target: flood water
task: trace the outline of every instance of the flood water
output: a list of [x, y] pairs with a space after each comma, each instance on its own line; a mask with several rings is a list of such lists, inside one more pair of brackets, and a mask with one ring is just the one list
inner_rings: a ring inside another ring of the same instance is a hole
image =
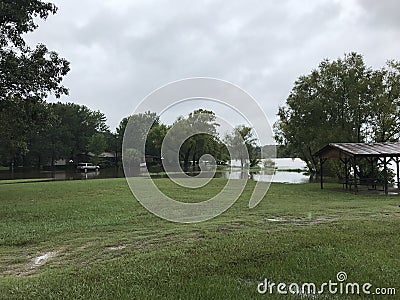
[[[271, 159], [275, 162], [275, 166], [277, 169], [273, 175], [270, 172], [262, 170], [254, 172], [250, 172], [246, 173], [235, 170], [232, 172], [227, 172], [223, 173], [221, 177], [227, 178], [238, 179], [243, 179], [247, 177], [256, 181], [269, 182], [269, 181], [281, 183], [304, 183], [309, 182], [312, 180], [309, 175], [305, 173], [306, 166], [305, 162], [298, 158], [293, 159], [291, 158], [278, 158], [274, 159]], [[231, 161], [231, 166], [240, 166], [240, 161]], [[305, 170], [298, 172], [293, 170]], [[262, 159], [260, 165], [264, 164]]]
[[[65, 180], [81, 180], [103, 178], [118, 178], [124, 176], [122, 169], [112, 168], [102, 169], [99, 171], [94, 171], [85, 173], [74, 170], [45, 171], [33, 170], [17, 170], [13, 172], [7, 171], [0, 171], [0, 180], [15, 179], [42, 179]], [[302, 172], [297, 172], [289, 171], [287, 170], [301, 169], [305, 169], [305, 164], [301, 159], [281, 158], [274, 159], [277, 169], [272, 178], [272, 182], [291, 183], [304, 183], [310, 181], [310, 176]], [[217, 170], [214, 177], [219, 178], [244, 179], [251, 179], [257, 181], [270, 181], [272, 174], [269, 172], [263, 170], [252, 172], [244, 171], [239, 168], [234, 168], [231, 170], [228, 166], [225, 170]], [[237, 165], [237, 161], [232, 161], [232, 165]], [[164, 177], [167, 175], [156, 175], [156, 177]]]

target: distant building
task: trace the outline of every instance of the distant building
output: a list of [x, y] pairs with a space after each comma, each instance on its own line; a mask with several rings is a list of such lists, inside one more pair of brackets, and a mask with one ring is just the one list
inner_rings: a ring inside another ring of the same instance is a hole
[[[88, 153], [80, 153], [75, 156], [73, 160], [62, 158], [59, 159], [54, 161], [54, 166], [57, 167], [64, 167], [70, 165], [77, 165], [78, 163], [85, 162], [90, 162], [95, 155], [95, 154], [91, 152], [86, 152]], [[113, 165], [116, 163], [116, 158], [117, 160], [116, 154], [112, 152], [104, 152], [99, 155], [99, 158], [103, 161], [107, 162], [108, 164]], [[49, 162], [43, 167], [50, 167], [52, 166], [51, 162]]]

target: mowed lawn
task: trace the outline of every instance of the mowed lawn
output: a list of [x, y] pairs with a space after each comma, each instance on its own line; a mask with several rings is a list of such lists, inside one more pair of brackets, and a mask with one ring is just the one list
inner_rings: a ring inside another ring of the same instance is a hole
[[[228, 211], [216, 218], [199, 224], [178, 224], [163, 220], [151, 214], [134, 199], [124, 179], [101, 179], [87, 181], [0, 183], [0, 299], [258, 299], [281, 298], [276, 294], [258, 295], [257, 285], [266, 278], [274, 282], [297, 283], [311, 282], [318, 284], [336, 280], [336, 274], [341, 271], [346, 272], [349, 282], [370, 283], [375, 287], [396, 287], [397, 296], [386, 296], [390, 299], [400, 299], [400, 196], [368, 195], [356, 195], [345, 192], [335, 185], [328, 185], [321, 191], [318, 184], [303, 184], [299, 185], [273, 184], [263, 201], [255, 209], [248, 209], [248, 201], [254, 182], [249, 182], [241, 198]], [[224, 185], [226, 180], [214, 179], [208, 188], [197, 192], [179, 189], [167, 179], [156, 179], [157, 185], [170, 195], [186, 201], [201, 201], [217, 193]], [[317, 299], [350, 299], [349, 295], [333, 296], [326, 292]], [[383, 298], [371, 295], [367, 299]], [[357, 300], [366, 296], [352, 296]], [[291, 296], [297, 300], [301, 296]]]

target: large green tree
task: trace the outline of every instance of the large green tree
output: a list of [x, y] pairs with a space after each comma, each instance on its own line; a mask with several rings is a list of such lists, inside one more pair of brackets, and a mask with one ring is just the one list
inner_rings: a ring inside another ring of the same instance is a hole
[[313, 70], [309, 75], [299, 77], [286, 101], [286, 105], [279, 108], [278, 115], [279, 119], [275, 125], [275, 136], [278, 143], [284, 146], [287, 153], [293, 157], [299, 157], [306, 162], [309, 170], [315, 173], [319, 168], [318, 162], [313, 155], [318, 149], [331, 142], [353, 142], [392, 141], [398, 139], [399, 119], [399, 89], [400, 83], [399, 64], [395, 62], [390, 62], [379, 71], [366, 66], [362, 56], [356, 53], [351, 53], [334, 61], [325, 60], [320, 63], [317, 69]]
[[17, 1], [7, 0], [0, 0], [0, 139], [2, 143], [0, 150], [2, 161], [14, 162], [18, 154], [24, 156], [29, 152], [28, 141], [33, 135], [37, 133], [49, 123], [44, 102], [48, 95], [52, 93], [57, 97], [68, 93], [67, 89], [60, 83], [69, 70], [69, 63], [64, 59], [59, 57], [56, 52], [48, 50], [46, 46], [41, 44], [33, 48], [29, 47], [23, 39], [23, 35], [32, 31], [38, 27], [35, 22], [38, 18], [45, 19], [51, 14], [55, 14], [57, 9], [53, 4], [36, 0], [21, 0]]

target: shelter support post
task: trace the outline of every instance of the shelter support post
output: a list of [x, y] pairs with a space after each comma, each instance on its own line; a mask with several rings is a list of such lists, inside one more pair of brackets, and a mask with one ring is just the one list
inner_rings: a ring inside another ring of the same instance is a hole
[[357, 164], [356, 157], [354, 157], [353, 162], [353, 170], [354, 176], [353, 176], [355, 192], [356, 193], [358, 192], [357, 177], [357, 169], [356, 162]]
[[346, 156], [344, 159], [340, 158], [341, 162], [342, 161], [344, 165], [344, 171], [345, 175], [344, 173], [345, 180], [344, 185], [347, 191], [349, 183], [349, 175], [348, 170], [349, 172], [348, 167], [349, 160]]
[[349, 179], [348, 168], [348, 162], [349, 162], [347, 158], [346, 157], [344, 161], [345, 167], [345, 185], [347, 191], [348, 188]]
[[400, 189], [400, 181], [399, 166], [399, 157], [396, 157], [396, 161], [397, 173], [397, 187], [399, 191]]
[[325, 163], [326, 159], [325, 157], [325, 159], [321, 157], [319, 158], [320, 166], [320, 181], [321, 189], [323, 189], [323, 164]]
[[385, 157], [383, 158], [384, 172], [384, 191], [387, 196], [388, 192], [388, 178], [387, 165], [388, 161], [387, 163], [387, 158]]

